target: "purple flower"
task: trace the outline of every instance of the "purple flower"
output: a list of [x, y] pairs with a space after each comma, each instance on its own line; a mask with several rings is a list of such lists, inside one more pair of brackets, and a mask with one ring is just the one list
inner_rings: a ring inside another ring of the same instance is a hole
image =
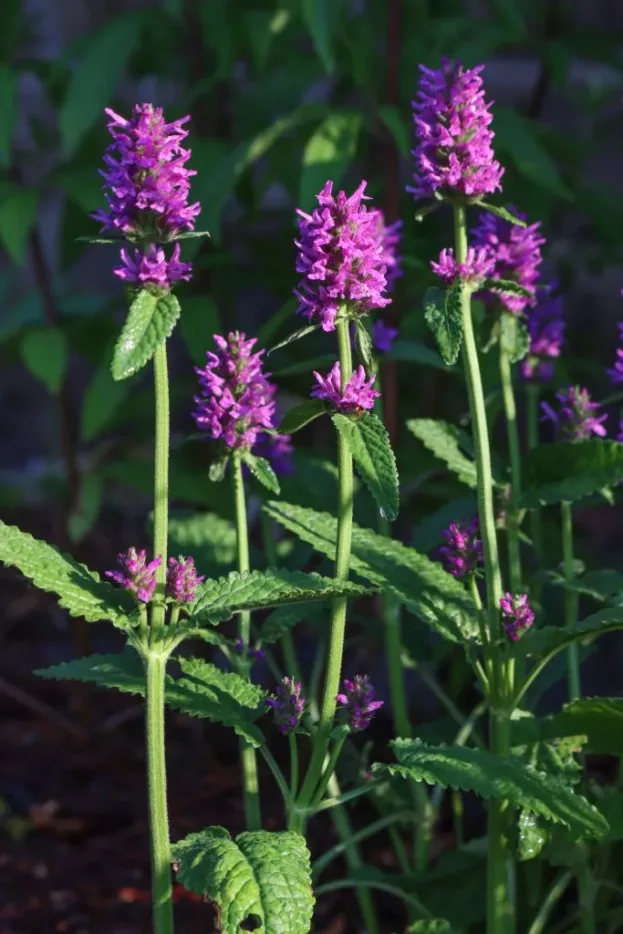
[[300, 238], [295, 242], [298, 249], [296, 269], [303, 277], [294, 293], [299, 301], [298, 311], [311, 321], [319, 323], [324, 331], [334, 331], [338, 308], [344, 303], [350, 313], [365, 314], [373, 309], [386, 306], [391, 300], [384, 295], [386, 288], [386, 255], [388, 248], [378, 211], [368, 211], [363, 203], [366, 182], [362, 182], [355, 192], [349, 197], [341, 190], [335, 197], [332, 193], [333, 182], [328, 181], [317, 197], [319, 205], [310, 215], [298, 209]]
[[314, 370], [314, 376], [318, 385], [311, 391], [311, 396], [327, 401], [343, 414], [354, 414], [359, 415], [365, 410], [373, 410], [375, 398], [379, 397], [380, 393], [372, 387], [375, 379], [374, 375], [367, 381], [364, 367], [360, 365], [354, 371], [342, 393], [341, 384], [341, 371], [339, 362], [336, 362], [326, 378]]
[[443, 57], [441, 68], [433, 70], [420, 64], [421, 76], [417, 99], [412, 102], [417, 146], [412, 153], [415, 159], [414, 186], [409, 188], [416, 199], [429, 198], [438, 193], [444, 197], [465, 197], [477, 199], [501, 189], [501, 180], [504, 170], [495, 159], [491, 144], [494, 134], [489, 128], [493, 118], [489, 110], [491, 103], [486, 103], [482, 77], [483, 65], [467, 70], [459, 63], [454, 63]]
[[169, 557], [166, 581], [166, 594], [177, 603], [191, 603], [196, 599], [198, 587], [206, 578], [197, 574], [193, 557]]
[[[610, 381], [613, 385], [620, 385], [623, 381], [623, 348], [619, 347], [616, 351], [616, 359], [613, 367], [607, 370]], [[623, 323], [619, 323], [618, 325], [620, 337], [623, 341]]]
[[[523, 228], [488, 212], [483, 212], [480, 216], [478, 225], [472, 232], [473, 242], [477, 246], [485, 249], [490, 257], [492, 265], [488, 275], [492, 278], [500, 280], [511, 280], [531, 292], [533, 297], [506, 293], [484, 292], [482, 298], [490, 304], [498, 302], [507, 310], [514, 314], [521, 314], [529, 305], [533, 304], [538, 278], [538, 268], [542, 261], [541, 246], [546, 242], [539, 232], [540, 221]], [[508, 210], [515, 216], [522, 220], [526, 220], [526, 215], [509, 205]]]
[[253, 453], [268, 460], [276, 473], [281, 476], [291, 475], [295, 469], [293, 458], [293, 447], [290, 435], [277, 433], [261, 432], [253, 449]]
[[500, 599], [500, 607], [502, 611], [502, 624], [508, 636], [511, 641], [517, 641], [523, 634], [527, 630], [531, 627], [534, 621], [535, 615], [529, 604], [527, 593], [514, 595], [508, 592]]
[[468, 247], [465, 263], [457, 263], [452, 249], [443, 249], [440, 254], [438, 262], [431, 261], [432, 270], [440, 279], [443, 285], [447, 288], [451, 287], [456, 279], [460, 279], [474, 289], [478, 287], [482, 279], [488, 276], [492, 267], [492, 262], [489, 254], [484, 248], [476, 249]]
[[392, 291], [396, 281], [402, 274], [401, 264], [402, 260], [398, 248], [401, 239], [403, 222], [399, 220], [391, 224], [386, 224], [383, 212], [379, 209], [373, 209], [368, 212], [376, 217], [377, 233], [380, 238], [382, 247], [382, 261], [386, 267], [385, 275], [387, 292]]
[[478, 517], [474, 517], [470, 523], [465, 526], [458, 523], [451, 523], [448, 529], [441, 532], [448, 543], [440, 549], [447, 570], [454, 576], [459, 579], [463, 578], [481, 566], [483, 561], [483, 546], [479, 534], [479, 526]]
[[394, 341], [397, 337], [399, 333], [398, 328], [393, 327], [384, 323], [381, 319], [376, 319], [372, 326], [372, 341], [375, 350], [380, 353], [386, 353], [390, 351]]
[[557, 393], [556, 397], [560, 404], [558, 412], [546, 402], [542, 402], [541, 406], [544, 413], [543, 420], [551, 420], [555, 426], [557, 440], [579, 442], [590, 439], [591, 435], [606, 436], [607, 432], [603, 423], [607, 420], [607, 414], [597, 414], [601, 408], [601, 404], [592, 401], [588, 389], [577, 386], [571, 386], [567, 390]]
[[302, 683], [297, 681], [292, 678], [284, 677], [276, 688], [275, 696], [268, 698], [265, 704], [273, 709], [276, 727], [285, 735], [296, 729], [299, 725], [305, 709], [306, 701], [301, 695]]
[[530, 339], [530, 346], [528, 354], [521, 363], [521, 371], [524, 379], [545, 383], [552, 378], [554, 370], [552, 360], [560, 356], [566, 326], [562, 298], [551, 295], [557, 286], [554, 282], [537, 290], [537, 304], [527, 312], [527, 323]]
[[251, 353], [257, 339], [247, 339], [242, 332], [231, 332], [226, 338], [214, 334], [217, 352], [207, 351], [207, 366], [203, 369], [197, 369], [201, 394], [195, 398], [196, 406], [193, 416], [199, 428], [206, 430], [212, 439], [221, 439], [229, 450], [252, 448], [263, 429], [272, 428], [275, 409], [274, 396], [277, 388], [268, 380], [262, 368], [263, 351]]
[[113, 273], [129, 284], [135, 284], [142, 288], [152, 287], [159, 290], [170, 291], [173, 285], [177, 282], [190, 279], [192, 274], [192, 264], [179, 261], [181, 249], [179, 242], [175, 244], [171, 258], [167, 260], [165, 250], [152, 242], [144, 253], [141, 249], [133, 249], [132, 254], [125, 248], [121, 248], [121, 258], [123, 265], [114, 269]]
[[265, 652], [261, 649], [254, 648], [247, 645], [246, 654], [243, 640], [239, 636], [234, 645], [234, 650], [237, 655], [241, 656], [245, 654], [249, 659], [260, 660], [265, 658]]
[[121, 571], [105, 571], [106, 576], [136, 596], [138, 600], [144, 603], [149, 603], [152, 598], [156, 585], [156, 571], [162, 563], [162, 559], [160, 555], [147, 563], [147, 553], [145, 549], [138, 551], [132, 547], [126, 552], [118, 554], [118, 562], [122, 569]]
[[188, 205], [190, 177], [196, 173], [185, 166], [192, 153], [181, 145], [188, 133], [183, 127], [189, 116], [170, 123], [165, 122], [162, 109], [149, 104], [135, 105], [129, 121], [109, 108], [105, 111], [110, 118], [108, 129], [113, 139], [104, 156], [105, 170], [101, 173], [104, 177], [108, 209], [95, 212], [93, 217], [102, 224], [102, 232], [123, 234], [127, 239], [136, 240], [152, 237], [166, 241], [174, 238], [183, 231], [193, 230], [200, 207], [198, 202]]
[[346, 708], [348, 724], [353, 731], [360, 731], [366, 729], [370, 724], [377, 710], [383, 706], [384, 702], [380, 700], [375, 700], [375, 689], [367, 675], [355, 675], [352, 680], [345, 679], [342, 683], [345, 692], [337, 695], [337, 703]]

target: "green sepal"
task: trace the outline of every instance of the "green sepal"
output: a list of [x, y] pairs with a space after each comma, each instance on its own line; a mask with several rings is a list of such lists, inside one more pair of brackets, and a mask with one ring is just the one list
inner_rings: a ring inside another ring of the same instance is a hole
[[181, 311], [178, 299], [171, 293], [156, 294], [144, 288], [134, 297], [127, 317], [114, 349], [111, 371], [114, 379], [118, 381], [126, 379], [138, 372], [153, 356], [155, 352], [170, 336], [179, 317]]
[[528, 226], [527, 221], [522, 220], [511, 213], [506, 208], [494, 205], [481, 201], [477, 201], [474, 206], [487, 211], [514, 225], [524, 228]]
[[504, 312], [501, 317], [500, 326], [500, 335], [499, 337], [501, 346], [508, 355], [511, 364], [514, 364], [522, 360], [528, 352], [530, 347], [530, 336], [525, 322], [517, 316]]
[[356, 418], [337, 413], [332, 416], [332, 421], [350, 449], [357, 471], [376, 501], [384, 518], [392, 522], [396, 519], [399, 509], [399, 484], [396, 462], [387, 431], [378, 416], [371, 412], [364, 412]]
[[282, 420], [278, 429], [280, 434], [286, 434], [290, 435], [296, 432], [320, 416], [326, 413], [327, 409], [325, 403], [320, 399], [313, 398], [288, 411]]
[[249, 451], [245, 451], [241, 456], [242, 461], [247, 467], [254, 477], [268, 490], [278, 495], [280, 492], [280, 486], [279, 481], [269, 461], [266, 459], [253, 454]]
[[370, 335], [362, 319], [359, 316], [354, 319], [355, 327], [355, 343], [356, 349], [368, 376], [374, 372], [374, 358], [372, 340]]
[[208, 471], [208, 476], [211, 482], [223, 482], [230, 459], [228, 454], [224, 454], [210, 464]]
[[446, 365], [451, 366], [456, 363], [461, 349], [463, 337], [463, 326], [461, 302], [461, 294], [462, 284], [458, 278], [453, 285], [445, 291], [437, 287], [432, 287], [427, 290], [424, 300], [424, 315], [426, 323], [435, 336], [441, 355]]

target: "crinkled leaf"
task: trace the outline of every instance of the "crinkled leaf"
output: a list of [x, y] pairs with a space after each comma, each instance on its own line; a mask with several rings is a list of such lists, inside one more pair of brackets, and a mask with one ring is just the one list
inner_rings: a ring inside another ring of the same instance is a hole
[[270, 354], [289, 345], [293, 342], [297, 341], [307, 336], [317, 330], [319, 326], [316, 324], [312, 324], [303, 327], [291, 333], [287, 338], [275, 345], [266, 352]]
[[524, 287], [514, 280], [510, 280], [486, 277], [479, 286], [479, 290], [489, 291], [501, 294], [510, 294], [530, 298], [534, 298], [534, 292]]
[[623, 607], [604, 609], [569, 627], [545, 627], [538, 629], [532, 629], [525, 633], [519, 641], [514, 645], [514, 651], [517, 656], [551, 657], [564, 648], [574, 643], [623, 628]]
[[527, 221], [522, 220], [511, 213], [506, 208], [481, 201], [477, 201], [477, 206], [512, 224], [523, 228], [527, 227]]
[[357, 351], [368, 375], [372, 374], [374, 367], [374, 358], [372, 340], [366, 326], [360, 318], [355, 318], [355, 343]]
[[37, 540], [15, 527], [0, 522], [0, 561], [6, 565], [16, 567], [40, 589], [58, 595], [60, 606], [68, 610], [72, 616], [82, 617], [88, 621], [108, 620], [121, 629], [127, 629], [134, 624], [137, 611], [136, 603], [127, 591], [116, 588], [100, 579], [99, 575], [47, 543]]
[[508, 313], [503, 313], [501, 317], [500, 328], [500, 343], [502, 347], [506, 352], [512, 364], [516, 363], [522, 360], [528, 352], [530, 345], [530, 336], [525, 322], [516, 316]]
[[458, 279], [455, 284], [445, 291], [436, 287], [429, 288], [424, 299], [424, 316], [427, 324], [433, 333], [438, 343], [440, 353], [445, 363], [450, 366], [456, 363], [462, 346], [463, 332], [461, 297], [462, 285]]
[[620, 755], [623, 751], [623, 698], [592, 697], [575, 700], [563, 706], [562, 712], [538, 718], [522, 718], [511, 723], [512, 746], [581, 735], [586, 736], [588, 749], [599, 754]]
[[598, 810], [583, 797], [575, 793], [561, 780], [538, 770], [520, 759], [512, 756], [501, 757], [485, 750], [455, 746], [429, 746], [416, 739], [396, 739], [391, 744], [399, 765], [373, 764], [373, 773], [379, 775], [399, 775], [405, 778], [477, 793], [484, 798], [497, 798], [509, 801], [511, 805], [537, 813], [550, 821], [564, 824], [575, 836], [604, 837], [608, 831], [608, 824]]
[[[453, 642], [478, 641], [478, 625], [473, 606], [462, 584], [443, 569], [441, 565], [401, 543], [354, 525], [351, 564], [353, 571], [383, 589], [392, 592], [404, 606], [446, 639]], [[272, 518], [331, 559], [335, 558], [337, 522], [333, 516], [288, 503], [272, 501], [263, 507]]]
[[461, 432], [457, 427], [444, 421], [431, 419], [411, 419], [406, 423], [411, 432], [437, 457], [444, 461], [452, 472], [456, 474], [459, 479], [468, 486], [475, 489], [477, 485], [477, 475], [475, 463], [466, 456], [461, 449]]
[[170, 335], [180, 314], [180, 305], [178, 299], [172, 294], [157, 296], [147, 290], [141, 290], [133, 301], [115, 347], [111, 370], [114, 380], [125, 380], [143, 367], [152, 357], [157, 349]]
[[178, 864], [177, 879], [190, 891], [208, 898], [217, 908], [220, 931], [224, 934], [240, 934], [244, 931], [253, 931], [257, 934], [309, 934], [314, 903], [311, 881], [310, 856], [303, 836], [292, 832], [255, 831], [242, 833], [234, 841], [223, 827], [211, 827], [187, 837], [172, 846], [172, 859]]
[[357, 471], [377, 502], [383, 516], [390, 521], [396, 520], [399, 508], [399, 485], [397, 467], [389, 436], [381, 420], [373, 412], [364, 412], [355, 419], [338, 413], [332, 416], [332, 421], [351, 451]]
[[280, 494], [280, 487], [278, 478], [270, 463], [267, 459], [254, 455], [249, 451], [242, 454], [242, 460], [254, 477], [268, 490], [276, 494]]
[[94, 654], [58, 664], [44, 669], [34, 670], [37, 676], [48, 679], [78, 681], [86, 683], [93, 683], [101, 687], [115, 689], [121, 692], [145, 696], [145, 674], [143, 664], [137, 652], [127, 647], [123, 652], [108, 655]]
[[522, 505], [528, 507], [565, 501], [573, 502], [595, 493], [605, 486], [615, 486], [623, 480], [623, 444], [615, 441], [596, 438], [581, 443], [559, 442], [540, 446], [529, 452], [525, 459], [524, 474], [525, 478]]
[[282, 434], [293, 434], [318, 417], [326, 413], [327, 409], [325, 404], [322, 400], [313, 398], [288, 411], [282, 420], [278, 430]]
[[197, 598], [191, 609], [191, 616], [197, 619], [206, 618], [215, 623], [229, 619], [234, 613], [246, 610], [259, 610], [286, 604], [330, 599], [343, 596], [354, 598], [371, 592], [371, 588], [345, 581], [340, 581], [313, 573], [280, 569], [270, 569], [265, 571], [253, 571], [241, 573], [233, 571], [226, 577], [206, 582], [200, 586]]

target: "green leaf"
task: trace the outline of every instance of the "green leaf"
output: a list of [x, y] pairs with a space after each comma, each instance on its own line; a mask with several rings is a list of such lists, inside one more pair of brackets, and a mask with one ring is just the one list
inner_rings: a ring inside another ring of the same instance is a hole
[[304, 22], [313, 41], [314, 46], [326, 72], [332, 74], [335, 69], [334, 44], [334, 31], [339, 15], [342, 0], [301, 0], [301, 7]]
[[25, 189], [13, 188], [3, 194], [0, 200], [0, 242], [15, 265], [22, 266], [24, 262], [27, 242], [28, 237], [34, 227], [37, 215], [38, 201], [37, 192]]
[[514, 645], [514, 652], [519, 656], [552, 657], [559, 651], [576, 642], [618, 630], [623, 628], [623, 606], [601, 610], [581, 621], [577, 622], [571, 627], [546, 627], [530, 630]]
[[539, 718], [527, 717], [512, 721], [511, 728], [512, 746], [524, 745], [571, 736], [586, 736], [588, 748], [595, 753], [607, 755], [620, 755], [623, 751], [623, 698], [592, 697], [578, 699], [564, 705], [561, 712]]
[[93, 683], [101, 687], [114, 689], [127, 693], [144, 696], [145, 692], [145, 674], [142, 661], [134, 649], [127, 648], [121, 652], [108, 655], [94, 654], [33, 671], [37, 676], [47, 679], [79, 681], [86, 683]]
[[569, 580], [562, 574], [556, 571], [546, 572], [545, 577], [548, 583], [579, 593], [586, 594], [599, 601], [606, 601], [618, 594], [623, 592], [623, 574], [613, 569], [604, 568], [599, 570], [589, 572]]
[[623, 444], [615, 441], [596, 438], [579, 443], [559, 442], [539, 446], [527, 454], [524, 467], [525, 485], [521, 505], [530, 508], [542, 504], [551, 504], [563, 501], [573, 502], [597, 492], [605, 486], [615, 486], [623, 480]]
[[377, 114], [389, 131], [399, 152], [402, 157], [408, 157], [411, 146], [411, 128], [403, 113], [402, 109], [390, 105], [380, 104], [377, 108]]
[[291, 333], [287, 338], [275, 345], [267, 351], [267, 355], [271, 354], [274, 352], [287, 346], [293, 342], [297, 341], [309, 335], [319, 328], [317, 324], [311, 324], [303, 327]]
[[220, 319], [216, 303], [210, 296], [185, 296], [180, 322], [180, 332], [190, 356], [195, 364], [201, 367], [205, 366], [206, 358], [206, 351], [213, 343], [213, 335], [221, 330]]
[[205, 582], [199, 589], [197, 598], [191, 609], [192, 617], [198, 619], [204, 617], [215, 623], [229, 619], [234, 613], [246, 610], [259, 610], [287, 604], [330, 599], [343, 596], [355, 598], [371, 592], [369, 588], [346, 581], [340, 581], [313, 573], [280, 569], [270, 569], [266, 571], [253, 571], [241, 573], [233, 571], [226, 577]]
[[528, 227], [528, 222], [517, 217], [510, 212], [505, 208], [500, 206], [492, 205], [486, 202], [478, 201], [476, 206], [489, 212], [514, 225], [524, 228]]
[[349, 447], [359, 474], [377, 502], [383, 516], [390, 521], [396, 520], [399, 508], [399, 483], [395, 458], [387, 432], [379, 417], [371, 412], [364, 412], [355, 419], [341, 414], [332, 415], [332, 420], [340, 434], [345, 440]]
[[325, 403], [319, 399], [313, 398], [288, 411], [282, 420], [279, 426], [279, 432], [282, 434], [293, 434], [318, 417], [326, 413], [327, 409]]
[[79, 542], [88, 534], [99, 516], [103, 495], [103, 486], [101, 478], [93, 473], [88, 473], [82, 477], [79, 493], [79, 501], [76, 508], [69, 517], [68, 530], [72, 543]]
[[268, 490], [276, 494], [280, 494], [280, 488], [279, 481], [270, 463], [267, 459], [254, 455], [249, 450], [242, 455], [242, 460], [254, 477]]
[[542, 824], [542, 818], [530, 810], [522, 809], [517, 820], [517, 839], [516, 848], [518, 861], [523, 862], [536, 858], [541, 852], [544, 846], [548, 842], [549, 834], [547, 830]]
[[336, 190], [346, 170], [354, 158], [362, 122], [362, 114], [355, 112], [337, 112], [329, 114], [311, 136], [304, 149], [298, 202], [302, 210], [311, 211], [316, 203], [316, 194], [321, 190], [328, 179], [332, 179]]
[[[534, 290], [527, 289], [514, 280], [508, 280], [496, 278], [490, 278], [486, 277], [481, 284], [478, 290], [484, 290], [502, 294], [507, 294], [516, 295], [533, 299], [534, 297]], [[514, 318], [515, 316], [509, 315]]]
[[424, 316], [427, 324], [433, 333], [437, 341], [441, 355], [446, 365], [454, 365], [458, 358], [462, 344], [463, 336], [461, 298], [462, 283], [458, 282], [450, 288], [444, 291], [436, 287], [429, 288], [424, 299]]
[[172, 294], [157, 296], [146, 290], [142, 290], [133, 301], [114, 350], [111, 372], [114, 380], [124, 380], [135, 374], [139, 370], [151, 359], [156, 350], [170, 335], [180, 314], [179, 300]]
[[37, 540], [15, 527], [0, 522], [0, 561], [6, 565], [16, 567], [40, 589], [57, 594], [60, 606], [68, 610], [72, 616], [81, 617], [90, 622], [108, 620], [121, 629], [127, 629], [134, 625], [136, 613], [136, 604], [130, 594], [101, 580], [96, 573], [44, 542]]
[[442, 420], [424, 419], [410, 419], [406, 424], [410, 431], [437, 457], [444, 461], [448, 467], [461, 481], [471, 488], [475, 489], [477, 485], [477, 478], [476, 465], [461, 451], [461, 431], [455, 426]]
[[447, 366], [437, 352], [423, 344], [413, 341], [403, 340], [399, 339], [394, 342], [391, 349], [387, 355], [387, 359], [417, 363], [424, 366], [428, 366], [447, 371]]
[[279, 607], [271, 612], [263, 624], [260, 631], [260, 640], [262, 644], [273, 644], [277, 642], [297, 624], [322, 614], [322, 605], [314, 604], [302, 604], [291, 606]]
[[536, 185], [567, 201], [574, 200], [572, 193], [563, 180], [557, 165], [542, 142], [542, 130], [532, 120], [513, 109], [501, 106], [496, 108], [495, 117], [496, 153], [506, 152], [521, 174]]
[[[379, 587], [394, 594], [403, 605], [448, 641], [461, 643], [478, 640], [478, 627], [472, 604], [462, 584], [429, 558], [400, 543], [354, 525], [351, 560], [352, 570]], [[337, 521], [333, 516], [287, 503], [272, 501], [263, 507], [269, 515], [304, 541], [309, 542], [316, 550], [334, 560], [337, 534]]]
[[210, 463], [208, 471], [208, 477], [211, 482], [222, 482], [225, 478], [227, 467], [229, 463], [229, 456], [226, 453]]
[[8, 169], [11, 161], [13, 140], [17, 110], [17, 71], [7, 64], [1, 64], [0, 69], [0, 168]]
[[374, 372], [374, 359], [372, 339], [361, 318], [355, 318], [355, 340], [356, 348], [368, 376]]
[[416, 922], [408, 927], [406, 934], [458, 934], [457, 929], [451, 926], [448, 921], [441, 919], [435, 919], [431, 920], [421, 920]]
[[138, 43], [145, 20], [143, 16], [136, 12], [114, 17], [86, 38], [82, 48], [82, 58], [72, 73], [65, 97], [59, 111], [59, 126], [63, 154], [66, 159], [72, 156], [88, 130], [103, 117], [102, 111], [110, 102], [120, 84], [133, 50]]
[[528, 352], [530, 347], [530, 337], [526, 323], [516, 316], [508, 313], [502, 313], [500, 323], [500, 341], [501, 345], [508, 355], [512, 365], [522, 360]]
[[235, 563], [237, 538], [235, 525], [213, 513], [194, 513], [188, 516], [180, 516], [172, 515], [169, 520], [169, 553], [185, 555], [192, 554], [195, 558], [196, 564], [203, 574], [207, 573], [211, 577], [222, 574]]
[[419, 740], [399, 739], [390, 742], [400, 764], [396, 765], [375, 764], [372, 768], [374, 775], [398, 775], [408, 779], [476, 793], [485, 798], [497, 798], [509, 801], [512, 805], [538, 814], [550, 821], [564, 824], [575, 837], [589, 836], [598, 838], [607, 835], [608, 825], [600, 812], [587, 800], [574, 792], [561, 780], [538, 770], [520, 759], [512, 756], [499, 757], [485, 750], [455, 746], [428, 746]]
[[130, 387], [127, 382], [120, 382], [113, 380], [108, 363], [104, 363], [95, 370], [83, 396], [81, 419], [81, 437], [84, 442], [92, 442], [109, 424], [118, 410], [122, 402], [127, 398]]
[[314, 904], [309, 853], [303, 836], [292, 832], [253, 831], [240, 834], [234, 841], [223, 827], [210, 827], [187, 837], [172, 846], [172, 859], [178, 864], [177, 877], [185, 888], [198, 895], [206, 896], [216, 906], [221, 934], [240, 934], [244, 931], [253, 931], [257, 934], [309, 934]]
[[21, 341], [20, 350], [24, 363], [32, 375], [43, 383], [51, 394], [57, 394], [61, 387], [66, 373], [68, 358], [68, 347], [64, 334], [56, 328], [45, 328], [27, 330]]

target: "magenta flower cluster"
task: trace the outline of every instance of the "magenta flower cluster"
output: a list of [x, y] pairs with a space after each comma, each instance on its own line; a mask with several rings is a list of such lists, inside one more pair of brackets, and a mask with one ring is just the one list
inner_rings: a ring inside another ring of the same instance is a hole
[[475, 200], [501, 189], [501, 180], [504, 170], [495, 159], [492, 147], [493, 133], [490, 127], [493, 118], [490, 112], [491, 104], [486, 102], [481, 74], [484, 66], [466, 69], [460, 64], [444, 58], [440, 69], [431, 69], [420, 64], [421, 78], [416, 100], [412, 102], [417, 146], [413, 152], [415, 161], [414, 186], [408, 189], [417, 199], [430, 198], [436, 195], [444, 197], [466, 197]]
[[[619, 347], [616, 351], [615, 361], [613, 367], [608, 369], [607, 372], [612, 385], [619, 385], [623, 383], [623, 347]], [[618, 323], [620, 338], [623, 342], [623, 323]]]
[[147, 553], [145, 549], [138, 551], [132, 546], [127, 552], [118, 554], [118, 560], [121, 570], [117, 571], [106, 571], [106, 576], [136, 596], [140, 602], [147, 603], [151, 602], [156, 585], [156, 572], [162, 563], [162, 557], [158, 556], [151, 561], [147, 562]]
[[193, 557], [169, 557], [166, 582], [166, 593], [175, 603], [192, 603], [196, 598], [199, 585], [206, 579], [202, 576], [198, 576]]
[[311, 322], [320, 324], [324, 331], [335, 330], [335, 320], [341, 304], [347, 305], [349, 313], [362, 314], [387, 305], [391, 300], [385, 296], [388, 245], [383, 221], [378, 211], [368, 211], [364, 203], [366, 182], [362, 182], [355, 192], [348, 198], [343, 190], [334, 196], [332, 192], [333, 183], [329, 180], [317, 197], [319, 205], [311, 215], [299, 210], [299, 239], [295, 241], [298, 249], [296, 269], [302, 276], [295, 294], [299, 302], [298, 311]]
[[527, 594], [512, 594], [508, 591], [500, 600], [500, 607], [502, 611], [502, 624], [509, 639], [515, 642], [533, 625], [535, 615], [529, 604]]
[[338, 694], [336, 698], [338, 704], [345, 709], [347, 716], [347, 722], [351, 730], [358, 731], [366, 729], [370, 724], [377, 710], [384, 705], [384, 701], [375, 699], [375, 690], [368, 675], [355, 675], [353, 679], [346, 679], [342, 682], [343, 692]]
[[199, 428], [206, 431], [212, 439], [222, 441], [229, 450], [243, 449], [248, 450], [254, 446], [263, 430], [273, 427], [276, 387], [268, 379], [263, 370], [263, 351], [252, 352], [257, 339], [247, 339], [243, 332], [231, 332], [226, 336], [214, 335], [217, 351], [207, 351], [207, 363], [205, 368], [197, 370], [200, 386], [200, 395], [195, 397], [196, 406], [193, 416]]
[[478, 517], [474, 517], [468, 525], [462, 525], [458, 523], [452, 523], [442, 533], [447, 543], [439, 549], [443, 558], [445, 567], [456, 579], [461, 579], [476, 571], [483, 564], [483, 545], [479, 535], [479, 526]]
[[[488, 277], [499, 280], [511, 280], [526, 289], [531, 296], [506, 293], [484, 292], [482, 298], [490, 304], [499, 302], [507, 311], [519, 315], [530, 305], [534, 303], [539, 267], [542, 262], [541, 246], [546, 242], [539, 232], [540, 221], [524, 228], [488, 212], [483, 212], [480, 216], [478, 225], [472, 232], [472, 240], [476, 247], [484, 249], [490, 258], [491, 265]], [[527, 216], [512, 206], [508, 206], [509, 212], [525, 222]]]
[[492, 266], [492, 261], [487, 249], [468, 247], [465, 263], [457, 263], [453, 249], [443, 249], [437, 262], [431, 261], [431, 267], [440, 280], [443, 286], [447, 288], [451, 287], [458, 278], [473, 289], [477, 289], [485, 277], [489, 276]]
[[529, 352], [521, 363], [521, 372], [524, 380], [546, 383], [554, 376], [554, 360], [560, 356], [563, 345], [566, 325], [562, 297], [552, 295], [557, 285], [551, 282], [549, 285], [537, 290], [537, 302], [527, 313], [527, 324], [530, 340]]
[[314, 375], [317, 385], [311, 392], [311, 396], [327, 402], [339, 412], [348, 415], [359, 415], [364, 411], [373, 409], [375, 400], [380, 394], [373, 386], [375, 379], [374, 375], [367, 379], [364, 367], [360, 365], [356, 368], [342, 391], [341, 384], [341, 372], [340, 363], [336, 362], [326, 378], [314, 370]]
[[557, 440], [563, 441], [578, 442], [589, 440], [593, 434], [604, 438], [607, 433], [604, 423], [607, 419], [607, 414], [600, 414], [601, 404], [593, 401], [587, 389], [579, 386], [572, 386], [556, 395], [559, 405], [557, 410], [545, 402], [541, 403], [543, 414], [543, 420], [548, 420], [554, 423]]
[[302, 683], [288, 677], [283, 677], [276, 689], [275, 696], [269, 697], [266, 701], [267, 706], [272, 708], [276, 726], [284, 735], [296, 730], [300, 723], [305, 709], [306, 701], [302, 694]]
[[145, 252], [135, 248], [131, 253], [123, 247], [121, 251], [122, 266], [115, 268], [112, 272], [129, 285], [136, 285], [140, 288], [154, 287], [159, 290], [170, 291], [173, 285], [177, 282], [190, 279], [192, 275], [192, 264], [180, 261], [181, 248], [179, 242], [175, 244], [171, 258], [167, 259], [164, 248], [153, 243], [149, 244]]

